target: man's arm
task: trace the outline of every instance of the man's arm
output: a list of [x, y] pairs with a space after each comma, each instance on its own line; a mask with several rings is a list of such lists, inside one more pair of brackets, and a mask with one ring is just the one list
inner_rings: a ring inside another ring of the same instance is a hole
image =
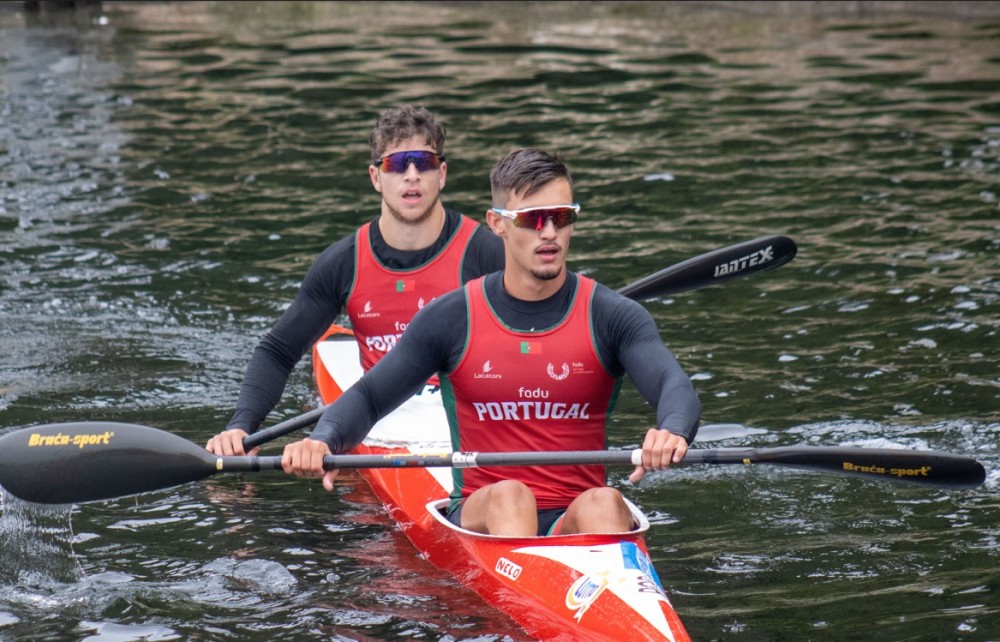
[[375, 423], [420, 390], [429, 378], [436, 373], [450, 371], [458, 361], [464, 348], [468, 325], [464, 289], [458, 289], [437, 298], [416, 314], [399, 341], [380, 361], [357, 382], [341, 395], [322, 415], [310, 439], [324, 442], [334, 454], [345, 452], [360, 444]]
[[689, 443], [694, 440], [701, 414], [701, 406], [691, 381], [661, 338], [657, 326], [648, 311], [638, 303], [617, 294], [599, 284], [594, 300], [594, 322], [595, 334], [601, 356], [612, 372], [627, 373], [641, 394], [657, 410], [657, 426], [685, 438]]
[[226, 429], [240, 428], [251, 432], [257, 429], [269, 413], [279, 402], [291, 371], [342, 310], [354, 273], [354, 236], [350, 235], [330, 246], [318, 257], [305, 276], [294, 301], [256, 347], [247, 368], [234, 413]]
[[657, 410], [657, 427], [647, 430], [642, 443], [642, 462], [628, 478], [635, 483], [642, 479], [646, 471], [666, 468], [682, 459], [696, 434], [701, 412], [701, 406], [690, 380], [661, 339], [655, 323], [647, 311], [637, 303], [599, 287], [594, 303], [595, 316], [594, 323], [599, 349], [612, 371], [625, 371], [643, 396]]

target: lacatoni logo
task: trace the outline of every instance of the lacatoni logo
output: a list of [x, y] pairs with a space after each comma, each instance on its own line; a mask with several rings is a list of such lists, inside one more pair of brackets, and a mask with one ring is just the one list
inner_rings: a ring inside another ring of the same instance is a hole
[[372, 305], [371, 301], [366, 301], [362, 311], [358, 316], [362, 318], [375, 318], [380, 317], [380, 313], [376, 312], [372, 312]]
[[723, 264], [717, 265], [714, 272], [714, 277], [718, 277], [727, 275], [742, 271], [749, 267], [766, 263], [774, 260], [773, 249], [773, 245], [766, 248], [762, 249], [740, 258]]
[[488, 359], [483, 365], [481, 370], [482, 371], [473, 375], [475, 379], [501, 379], [504, 377], [500, 374], [491, 372], [492, 368], [491, 362]]

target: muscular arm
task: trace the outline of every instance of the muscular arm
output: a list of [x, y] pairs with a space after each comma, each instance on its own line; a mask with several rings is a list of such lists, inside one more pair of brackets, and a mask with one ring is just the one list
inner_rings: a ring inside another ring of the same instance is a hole
[[[333, 453], [345, 452], [360, 444], [376, 422], [421, 389], [429, 377], [435, 373], [449, 371], [456, 365], [464, 347], [468, 326], [464, 288], [447, 293], [436, 299], [415, 315], [397, 345], [357, 382], [341, 395], [322, 416], [310, 438], [325, 442]], [[440, 328], [449, 328], [443, 333]]]
[[695, 438], [701, 413], [701, 406], [689, 377], [685, 374], [674, 356], [666, 347], [650, 314], [639, 303], [615, 294], [604, 286], [598, 285], [595, 294], [593, 311], [596, 340], [602, 358], [614, 374], [627, 373], [641, 394], [657, 410], [657, 428], [664, 429], [685, 438], [690, 444]]
[[[245, 375], [235, 411], [226, 429], [241, 428], [249, 432], [254, 432], [280, 400], [292, 369], [345, 307], [354, 278], [356, 237], [352, 234], [331, 245], [317, 259], [306, 275], [293, 303], [255, 349]], [[461, 225], [461, 215], [456, 211], [446, 208], [447, 218], [441, 236], [432, 246], [419, 250], [398, 250], [387, 245], [375, 224], [369, 230], [374, 251], [385, 265], [392, 269], [411, 269], [427, 262], [440, 252]], [[503, 242], [487, 228], [481, 226], [471, 237], [463, 262], [461, 278], [463, 283], [487, 273], [502, 270], [504, 262]]]
[[331, 245], [318, 257], [305, 276], [294, 301], [256, 347], [247, 368], [235, 410], [226, 429], [241, 428], [249, 432], [255, 431], [279, 401], [292, 369], [333, 321], [343, 308], [354, 276], [354, 235], [350, 235]]

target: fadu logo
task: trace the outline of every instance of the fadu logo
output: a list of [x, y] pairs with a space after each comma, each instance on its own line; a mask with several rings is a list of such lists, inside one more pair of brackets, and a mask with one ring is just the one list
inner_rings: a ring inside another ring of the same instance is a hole
[[561, 368], [561, 372], [557, 373], [555, 370], [555, 366], [550, 362], [547, 367], [547, 372], [550, 377], [555, 380], [559, 381], [563, 380], [567, 378], [570, 372], [569, 367], [567, 363], [563, 363]]

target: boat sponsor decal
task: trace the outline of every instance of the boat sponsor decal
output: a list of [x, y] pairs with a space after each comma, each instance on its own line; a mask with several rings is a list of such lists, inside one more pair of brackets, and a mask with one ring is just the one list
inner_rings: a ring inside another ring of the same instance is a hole
[[53, 435], [45, 435], [37, 433], [33, 433], [29, 436], [28, 447], [51, 447], [72, 446], [82, 449], [88, 446], [97, 445], [109, 445], [110, 440], [115, 436], [114, 431], [106, 431], [102, 433], [83, 434], [69, 435], [59, 432]]
[[547, 374], [553, 379], [559, 381], [566, 379], [569, 375], [570, 372], [568, 363], [563, 363], [560, 372], [556, 373], [554, 365], [550, 362], [547, 367]]
[[734, 274], [756, 265], [760, 265], [774, 260], [773, 246], [769, 246], [763, 249], [758, 250], [750, 254], [722, 264], [716, 265], [714, 271], [714, 277], [724, 276]]
[[525, 420], [544, 420], [548, 419], [559, 420], [572, 419], [589, 420], [589, 402], [581, 403], [542, 402], [524, 401], [507, 401], [505, 402], [473, 402], [473, 407], [478, 416], [478, 421]]
[[[521, 547], [512, 552], [551, 560], [574, 572], [575, 579], [568, 585], [565, 600], [565, 606], [573, 612], [573, 616], [579, 623], [587, 612], [596, 613], [595, 606], [599, 600], [603, 602], [609, 594], [628, 607], [632, 617], [641, 618], [661, 632], [668, 641], [676, 639], [666, 615], [672, 608], [649, 557], [638, 543], [628, 540], [590, 546], [552, 545]], [[522, 565], [532, 573], [539, 570], [534, 563], [523, 561]], [[545, 568], [549, 574], [565, 571]]]
[[609, 585], [609, 580], [604, 573], [597, 575], [582, 575], [571, 585], [566, 595], [565, 603], [570, 610], [575, 611], [573, 618], [580, 622], [585, 612], [600, 596]]
[[496, 563], [495, 568], [496, 572], [516, 582], [522, 571], [522, 567], [506, 558], [501, 556]]
[[640, 578], [640, 592], [654, 592], [667, 599], [655, 569], [647, 554], [632, 542], [621, 542], [621, 549], [623, 562], [626, 569], [635, 569], [649, 581], [644, 583]]

